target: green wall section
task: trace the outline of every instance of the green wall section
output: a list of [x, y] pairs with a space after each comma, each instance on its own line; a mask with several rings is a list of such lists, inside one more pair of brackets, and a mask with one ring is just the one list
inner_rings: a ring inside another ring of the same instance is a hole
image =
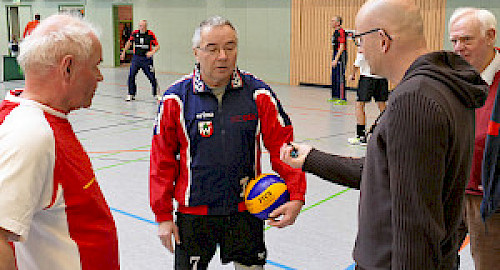
[[446, 25], [444, 37], [444, 50], [452, 50], [452, 46], [449, 40], [448, 23], [449, 19], [456, 8], [463, 7], [473, 7], [487, 9], [491, 11], [495, 16], [497, 20], [497, 39], [496, 46], [500, 48], [500, 0], [477, 0], [473, 1], [469, 0], [446, 0]]
[[[32, 13], [40, 13], [43, 19], [50, 15], [58, 12], [59, 5], [72, 5], [85, 4], [86, 18], [101, 30], [100, 36], [103, 46], [104, 66], [114, 66], [114, 54], [117, 53], [114, 47], [113, 24], [113, 6], [123, 4], [133, 4], [133, 11], [134, 29], [138, 28], [137, 23], [142, 19], [148, 20], [150, 29], [155, 32], [161, 47], [160, 51], [155, 57], [155, 66], [158, 71], [163, 72], [188, 73], [192, 71], [194, 62], [191, 46], [191, 40], [193, 31], [200, 21], [210, 16], [219, 15], [226, 17], [234, 23], [239, 33], [239, 47], [238, 66], [269, 82], [289, 83], [290, 65], [290, 38], [291, 0], [85, 0], [76, 1], [36, 0], [22, 1], [22, 5], [31, 5]], [[492, 11], [500, 22], [500, 0], [446, 0], [446, 21], [455, 8], [462, 6], [470, 6], [486, 8]], [[15, 5], [5, 0], [0, 3], [0, 52], [4, 55], [8, 53], [6, 6]], [[443, 37], [446, 50], [451, 50], [447, 28]], [[497, 46], [500, 46], [500, 33], [497, 33]]]

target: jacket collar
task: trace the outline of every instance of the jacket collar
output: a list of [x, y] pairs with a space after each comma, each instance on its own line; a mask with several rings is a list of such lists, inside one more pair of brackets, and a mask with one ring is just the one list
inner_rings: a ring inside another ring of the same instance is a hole
[[[200, 69], [199, 64], [195, 65], [193, 80], [193, 91], [195, 94], [200, 93], [211, 93], [211, 90], [209, 86], [205, 84], [201, 77], [201, 73]], [[226, 88], [227, 89], [235, 89], [242, 88], [243, 86], [243, 81], [241, 77], [241, 72], [236, 67], [231, 76], [230, 82]]]
[[481, 74], [482, 79], [486, 81], [488, 85], [492, 86], [496, 73], [500, 71], [500, 50], [499, 48], [495, 48], [495, 55], [494, 59], [491, 62]]

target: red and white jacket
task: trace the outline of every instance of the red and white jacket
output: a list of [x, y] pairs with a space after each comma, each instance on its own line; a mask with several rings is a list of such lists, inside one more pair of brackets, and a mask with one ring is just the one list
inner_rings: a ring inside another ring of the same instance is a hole
[[19, 235], [21, 240], [14, 243], [17, 269], [43, 270], [83, 269], [88, 270], [100, 269], [113, 270], [119, 269], [119, 260], [117, 234], [113, 218], [95, 177], [90, 160], [74, 133], [68, 120], [66, 114], [34, 101], [17, 97], [15, 92], [10, 92], [0, 106], [0, 227]]

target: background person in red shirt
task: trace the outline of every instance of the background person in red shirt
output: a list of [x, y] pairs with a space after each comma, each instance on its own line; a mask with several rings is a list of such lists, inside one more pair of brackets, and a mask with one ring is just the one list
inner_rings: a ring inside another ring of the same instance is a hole
[[24, 38], [28, 35], [30, 35], [33, 30], [37, 27], [40, 22], [40, 14], [35, 14], [35, 19], [32, 21], [28, 22], [28, 23], [25, 28], [23, 35], [23, 39]]
[[126, 50], [127, 51], [133, 43], [133, 47], [134, 54], [131, 62], [130, 71], [128, 79], [128, 94], [126, 98], [126, 101], [134, 100], [137, 90], [136, 81], [136, 75], [141, 68], [152, 85], [152, 95], [157, 99], [159, 99], [157, 92], [158, 87], [153, 64], [153, 55], [158, 51], [160, 47], [156, 38], [153, 32], [147, 29], [147, 21], [142, 19], [139, 23], [139, 30], [134, 31], [125, 45], [120, 57], [122, 61], [125, 57]]

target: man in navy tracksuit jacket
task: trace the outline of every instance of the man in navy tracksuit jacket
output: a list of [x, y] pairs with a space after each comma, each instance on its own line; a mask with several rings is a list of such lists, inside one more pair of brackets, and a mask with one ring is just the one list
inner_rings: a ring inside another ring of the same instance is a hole
[[[172, 236], [175, 240], [175, 269], [206, 269], [219, 244], [222, 263], [234, 261], [237, 269], [261, 269], [267, 260], [263, 232], [263, 221], [249, 214], [244, 204], [243, 191], [248, 181], [261, 173], [261, 139], [269, 152], [272, 167], [286, 182], [291, 199], [272, 213], [272, 217], [281, 216], [280, 220], [270, 219], [269, 225], [283, 227], [293, 224], [303, 204], [306, 185], [305, 174], [284, 164], [279, 157], [279, 150], [282, 145], [293, 140], [293, 131], [290, 120], [270, 87], [252, 75], [236, 69], [237, 43], [236, 31], [230, 22], [220, 17], [213, 17], [202, 22], [195, 32], [193, 39], [193, 49], [197, 62], [193, 73], [174, 83], [166, 92], [161, 103], [152, 141], [150, 175], [150, 203], [159, 225], [159, 236], [164, 246], [173, 252]], [[173, 220], [173, 198], [178, 202], [175, 224]]]

